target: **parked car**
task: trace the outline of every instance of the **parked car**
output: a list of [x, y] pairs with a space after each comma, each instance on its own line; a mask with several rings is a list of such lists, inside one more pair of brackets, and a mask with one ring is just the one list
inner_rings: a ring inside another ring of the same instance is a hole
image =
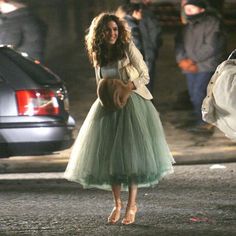
[[37, 61], [30, 60], [8, 47], [0, 47], [0, 157], [23, 155], [39, 155], [69, 148], [73, 142], [73, 131], [75, 126], [75, 122], [69, 113], [69, 104], [67, 91], [63, 82], [59, 77], [47, 68], [42, 65]]

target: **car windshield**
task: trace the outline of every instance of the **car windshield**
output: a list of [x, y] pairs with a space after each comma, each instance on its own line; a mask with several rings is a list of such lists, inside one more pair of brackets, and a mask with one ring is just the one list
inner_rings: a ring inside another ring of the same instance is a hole
[[36, 82], [39, 84], [50, 84], [52, 85], [60, 83], [61, 81], [59, 77], [47, 68], [38, 63], [37, 60], [35, 63], [34, 61], [24, 57], [20, 54], [11, 49], [6, 47], [2, 47], [1, 49], [0, 47], [0, 53], [1, 53], [9, 59], [23, 71], [27, 74]]

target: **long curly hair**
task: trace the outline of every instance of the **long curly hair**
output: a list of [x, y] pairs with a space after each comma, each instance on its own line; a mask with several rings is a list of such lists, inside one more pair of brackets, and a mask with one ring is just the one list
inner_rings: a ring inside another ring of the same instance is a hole
[[[116, 61], [123, 58], [125, 54], [125, 49], [126, 45], [130, 42], [131, 38], [131, 34], [129, 29], [125, 21], [119, 18], [115, 15], [110, 13], [102, 13], [95, 17], [90, 26], [87, 34], [85, 37], [85, 42], [89, 58], [94, 67], [97, 65], [102, 66], [106, 65], [110, 62]], [[108, 46], [105, 40], [105, 31], [107, 30], [107, 26], [110, 21], [114, 21], [118, 27], [118, 37], [116, 42], [113, 46], [110, 53], [108, 53]]]

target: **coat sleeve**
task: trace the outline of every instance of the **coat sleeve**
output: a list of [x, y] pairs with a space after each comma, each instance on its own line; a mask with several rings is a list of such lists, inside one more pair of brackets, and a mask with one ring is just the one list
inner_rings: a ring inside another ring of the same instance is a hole
[[131, 79], [134, 84], [136, 88], [138, 88], [149, 83], [149, 79], [150, 80], [147, 66], [143, 59], [143, 57], [139, 50], [136, 47], [132, 41], [131, 41], [128, 46], [127, 53], [128, 56], [131, 64], [138, 72], [139, 76], [133, 80]]

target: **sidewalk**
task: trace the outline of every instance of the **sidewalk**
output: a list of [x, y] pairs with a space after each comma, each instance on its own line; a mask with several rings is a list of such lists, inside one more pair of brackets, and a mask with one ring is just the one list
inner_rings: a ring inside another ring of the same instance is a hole
[[225, 136], [220, 130], [216, 128], [213, 135], [207, 136], [196, 134], [191, 133], [184, 128], [177, 128], [178, 124], [177, 126], [174, 122], [182, 116], [181, 122], [183, 122], [183, 117], [187, 117], [191, 111], [167, 111], [163, 116], [163, 123], [166, 134], [167, 141], [169, 145], [171, 151], [176, 161], [176, 164], [200, 164], [213, 163], [232, 162], [236, 162], [236, 144], [227, 138]]

